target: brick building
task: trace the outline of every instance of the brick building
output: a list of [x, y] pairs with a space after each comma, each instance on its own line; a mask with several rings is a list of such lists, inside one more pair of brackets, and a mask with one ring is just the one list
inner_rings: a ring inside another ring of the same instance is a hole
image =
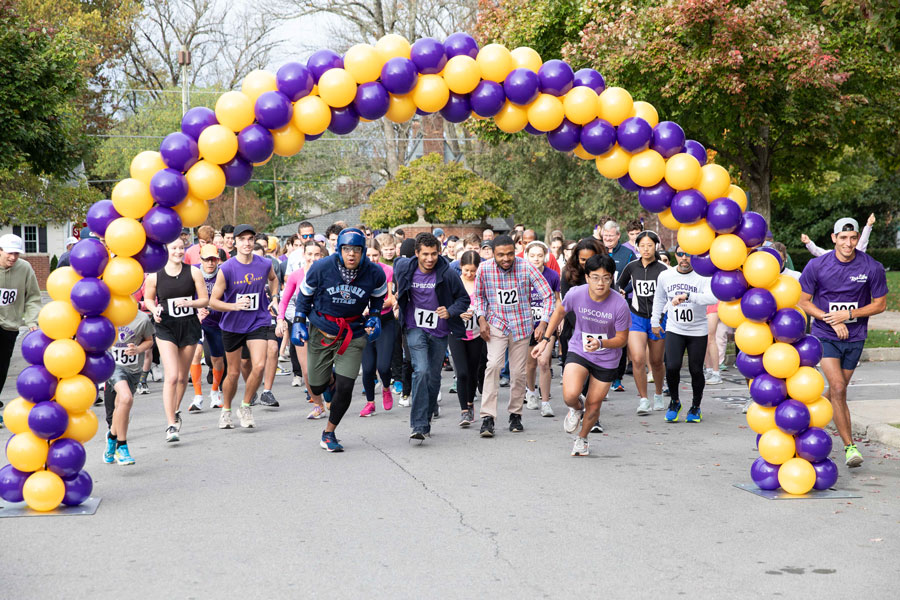
[[7, 234], [14, 234], [22, 238], [25, 244], [25, 252], [20, 258], [30, 262], [35, 272], [41, 289], [45, 289], [47, 278], [50, 272], [51, 261], [54, 256], [58, 258], [65, 250], [65, 240], [79, 230], [82, 224], [68, 223], [49, 223], [44, 225], [30, 224], [9, 224], [0, 225], [0, 236]]

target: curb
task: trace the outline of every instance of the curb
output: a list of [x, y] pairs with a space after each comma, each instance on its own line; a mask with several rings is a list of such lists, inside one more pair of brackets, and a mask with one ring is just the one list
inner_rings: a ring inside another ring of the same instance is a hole
[[896, 347], [886, 347], [884, 348], [868, 348], [863, 350], [860, 360], [863, 361], [875, 361], [879, 362], [884, 361], [900, 361], [900, 348]]
[[[882, 443], [893, 448], [900, 449], [900, 429], [889, 424], [871, 421], [865, 418], [851, 413], [851, 421], [852, 423], [851, 432], [853, 436]], [[836, 431], [833, 421], [829, 426], [829, 429]]]

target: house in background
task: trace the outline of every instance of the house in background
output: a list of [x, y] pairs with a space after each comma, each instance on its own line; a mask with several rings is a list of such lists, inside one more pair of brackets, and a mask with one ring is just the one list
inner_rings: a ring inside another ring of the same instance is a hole
[[69, 221], [65, 223], [49, 223], [45, 225], [23, 224], [10, 224], [0, 225], [0, 236], [7, 234], [14, 234], [19, 236], [24, 240], [25, 253], [19, 257], [29, 262], [35, 271], [41, 289], [45, 289], [47, 277], [49, 276], [52, 257], [58, 258], [65, 250], [65, 240], [71, 236], [77, 236], [83, 224]]

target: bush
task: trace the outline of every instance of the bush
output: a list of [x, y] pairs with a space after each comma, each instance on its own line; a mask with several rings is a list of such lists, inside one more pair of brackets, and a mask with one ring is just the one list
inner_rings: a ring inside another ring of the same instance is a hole
[[[886, 270], [893, 271], [900, 271], [900, 248], [869, 248], [867, 253], [882, 264]], [[801, 248], [791, 248], [787, 250], [792, 260], [795, 270], [802, 271], [806, 265], [813, 257], [805, 247]]]

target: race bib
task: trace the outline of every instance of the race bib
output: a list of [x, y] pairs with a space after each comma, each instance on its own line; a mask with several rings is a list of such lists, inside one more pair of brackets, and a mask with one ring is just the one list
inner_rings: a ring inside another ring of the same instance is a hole
[[176, 298], [172, 298], [168, 299], [168, 312], [169, 316], [177, 318], [193, 315], [195, 311], [193, 307], [187, 306], [176, 306], [176, 302], [181, 301], [190, 301], [194, 298], [188, 297], [180, 297]]
[[241, 310], [250, 311], [255, 311], [259, 309], [259, 293], [253, 293], [249, 294], [236, 294], [236, 301], [239, 302], [245, 298], [249, 299], [249, 307]]
[[656, 280], [634, 280], [634, 287], [636, 295], [643, 297], [653, 296], [655, 294]]
[[138, 362], [139, 356], [138, 354], [130, 355], [126, 353], [128, 347], [121, 347], [115, 346], [111, 349], [113, 354], [114, 360], [117, 364], [124, 366], [135, 366]]
[[692, 307], [686, 307], [682, 305], [682, 306], [673, 307], [672, 311], [672, 315], [676, 323], [681, 323], [683, 324], [692, 323], [694, 318], [694, 312]]
[[[583, 350], [587, 352], [587, 345], [590, 340], [608, 339], [607, 334], [599, 333], [592, 333], [582, 332], [582, 344]], [[595, 352], [605, 351], [607, 348], [600, 347], [599, 349], [595, 350]]]
[[16, 289], [0, 288], [0, 306], [5, 306], [12, 305], [16, 301], [18, 290]]
[[540, 321], [543, 317], [543, 306], [532, 306], [531, 309], [533, 320], [534, 322]]
[[513, 288], [511, 289], [498, 289], [497, 291], [498, 301], [501, 306], [511, 306], [519, 304], [518, 293], [518, 289]]
[[479, 327], [476, 318], [473, 313], [473, 317], [467, 321], [464, 319], [465, 330], [468, 332], [472, 332], [474, 333], [479, 331]]
[[[845, 310], [858, 310], [858, 302], [833, 302], [829, 303], [829, 307], [828, 311], [833, 312]], [[844, 323], [856, 323], [858, 319], [855, 318], [844, 321]]]
[[437, 327], [439, 318], [436, 312], [431, 310], [416, 308], [414, 311], [414, 321], [417, 327], [424, 329], [434, 329]]

